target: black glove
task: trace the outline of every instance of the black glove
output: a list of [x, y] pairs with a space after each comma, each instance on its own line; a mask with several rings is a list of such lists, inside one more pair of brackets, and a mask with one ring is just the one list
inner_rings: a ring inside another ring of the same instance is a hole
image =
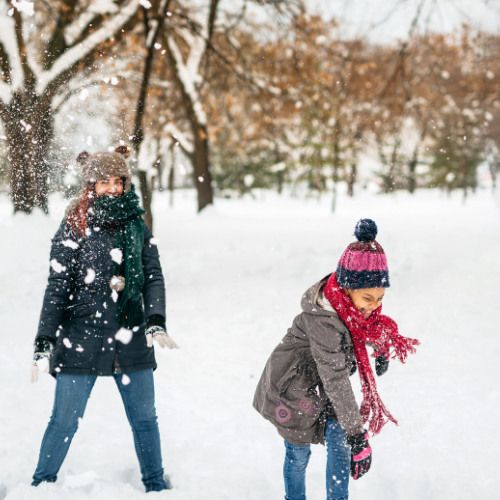
[[382, 355], [377, 356], [375, 360], [375, 367], [376, 373], [379, 377], [380, 376], [387, 372], [389, 364], [389, 360], [386, 354], [382, 354]]
[[348, 376], [352, 376], [357, 370], [357, 365], [356, 360], [352, 360], [351, 370], [350, 371], [350, 375]]
[[33, 359], [35, 362], [39, 359], [43, 357], [50, 359], [54, 350], [56, 345], [56, 341], [52, 337], [46, 336], [39, 336], [35, 338], [34, 345], [34, 355]]
[[368, 433], [365, 431], [354, 436], [350, 436], [346, 439], [351, 448], [351, 464], [350, 473], [354, 480], [361, 478], [365, 474], [367, 473], [371, 465], [372, 455], [371, 448], [368, 441]]

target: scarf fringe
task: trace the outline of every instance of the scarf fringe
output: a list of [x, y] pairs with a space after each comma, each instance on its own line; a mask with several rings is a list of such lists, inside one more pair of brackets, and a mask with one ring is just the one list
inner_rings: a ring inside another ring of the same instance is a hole
[[418, 340], [405, 337], [399, 334], [396, 322], [390, 318], [380, 314], [381, 306], [373, 312], [369, 318], [365, 319], [361, 313], [357, 310], [347, 293], [339, 285], [333, 273], [324, 288], [324, 294], [337, 312], [350, 331], [353, 342], [355, 356], [358, 365], [363, 394], [363, 400], [359, 410], [364, 425], [369, 421], [369, 430], [373, 435], [378, 434], [386, 423], [391, 421], [397, 425], [397, 422], [387, 409], [378, 395], [375, 378], [369, 360], [366, 343], [371, 342], [375, 348], [372, 358], [385, 354], [388, 358], [397, 359], [402, 363], [406, 361], [408, 354], [417, 352], [415, 347], [420, 344]]
[[131, 297], [123, 295], [119, 305], [117, 316], [118, 322], [130, 329], [143, 323], [145, 318], [142, 302], [142, 296], [138, 294]]
[[[397, 425], [398, 423], [385, 406], [377, 394], [369, 399], [364, 398], [364, 399], [361, 405], [360, 412], [362, 418], [363, 424], [369, 423], [369, 431], [374, 435], [378, 434], [386, 423], [390, 421]], [[370, 413], [372, 414], [370, 418]]]

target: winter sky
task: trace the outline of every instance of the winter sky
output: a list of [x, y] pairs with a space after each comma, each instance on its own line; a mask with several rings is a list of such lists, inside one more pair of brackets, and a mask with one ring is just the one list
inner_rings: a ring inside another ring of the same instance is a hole
[[313, 12], [320, 12], [327, 16], [336, 18], [342, 21], [342, 26], [348, 33], [361, 36], [369, 35], [372, 40], [388, 42], [406, 38], [411, 25], [420, 4], [422, 8], [419, 20], [419, 27], [421, 31], [430, 30], [450, 32], [466, 21], [472, 25], [490, 31], [498, 31], [500, 27], [500, 0], [307, 0], [309, 6]]

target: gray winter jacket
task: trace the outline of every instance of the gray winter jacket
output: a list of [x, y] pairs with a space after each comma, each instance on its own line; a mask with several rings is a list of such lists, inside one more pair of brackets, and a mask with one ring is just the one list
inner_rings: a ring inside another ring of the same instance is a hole
[[280, 435], [290, 443], [301, 446], [313, 443], [324, 443], [324, 436], [326, 417], [334, 418], [349, 435], [354, 435], [363, 431], [361, 418], [349, 379], [355, 360], [350, 332], [337, 313], [322, 302], [322, 291], [329, 275], [307, 290], [301, 301], [303, 312], [294, 319], [293, 324], [281, 342], [271, 354], [256, 390], [253, 405], [260, 414], [276, 426]]

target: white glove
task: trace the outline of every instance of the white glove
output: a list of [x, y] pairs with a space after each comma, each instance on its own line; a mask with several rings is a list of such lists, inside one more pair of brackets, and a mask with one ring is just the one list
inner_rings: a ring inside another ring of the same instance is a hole
[[49, 369], [50, 361], [51, 354], [47, 353], [35, 353], [34, 356], [33, 363], [31, 369], [31, 383], [34, 383], [38, 381], [38, 372], [40, 371], [45, 373], [49, 373]]
[[151, 326], [146, 330], [147, 346], [152, 348], [153, 344], [153, 339], [156, 339], [159, 344], [162, 348], [168, 347], [169, 349], [180, 348], [171, 337], [167, 333], [165, 329], [159, 326]]
[[42, 335], [35, 337], [34, 346], [33, 363], [31, 369], [31, 383], [38, 382], [38, 371], [49, 373], [50, 361], [56, 346], [56, 342], [54, 338]]

